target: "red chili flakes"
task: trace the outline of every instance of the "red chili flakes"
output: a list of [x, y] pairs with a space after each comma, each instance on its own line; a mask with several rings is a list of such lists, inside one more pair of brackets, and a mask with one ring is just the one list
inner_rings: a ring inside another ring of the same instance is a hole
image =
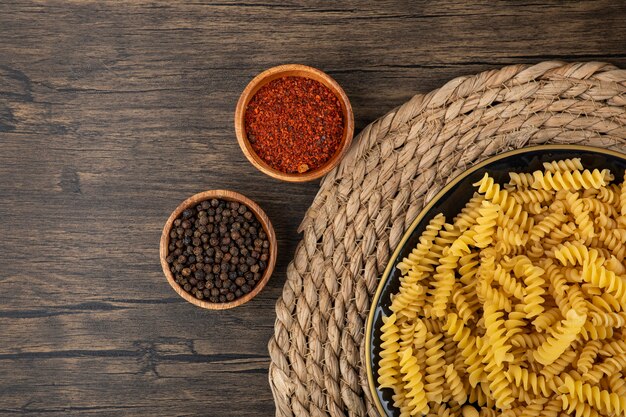
[[308, 78], [290, 76], [274, 80], [261, 88], [253, 97], [246, 108], [245, 119], [245, 127], [248, 139], [256, 153], [270, 166], [285, 173], [301, 173], [318, 168], [333, 156], [340, 144], [343, 134], [343, 115], [339, 100], [330, 89], [319, 82]]

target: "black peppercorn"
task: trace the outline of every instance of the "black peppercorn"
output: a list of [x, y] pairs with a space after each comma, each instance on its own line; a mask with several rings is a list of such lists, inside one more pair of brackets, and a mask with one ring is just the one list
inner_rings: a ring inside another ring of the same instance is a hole
[[187, 292], [199, 299], [206, 299], [212, 302], [232, 301], [251, 292], [260, 280], [269, 259], [269, 243], [267, 235], [254, 215], [245, 205], [235, 202], [227, 202], [216, 198], [198, 203], [195, 207], [184, 210], [180, 217], [174, 220], [172, 228], [169, 233], [170, 240], [166, 260], [178, 284]]

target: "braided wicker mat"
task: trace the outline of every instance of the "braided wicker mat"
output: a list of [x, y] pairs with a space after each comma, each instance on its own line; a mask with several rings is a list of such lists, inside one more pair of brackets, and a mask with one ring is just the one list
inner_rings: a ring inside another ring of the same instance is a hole
[[530, 145], [550, 143], [576, 143], [626, 151], [626, 71], [604, 63], [577, 63], [545, 62], [533, 66], [518, 65], [454, 79], [439, 89], [424, 95], [420, 94], [366, 127], [355, 140], [355, 144], [340, 165], [326, 176], [300, 227], [303, 237], [289, 266], [283, 293], [276, 306], [275, 333], [269, 344], [271, 360], [269, 376], [276, 405], [276, 416], [377, 416], [368, 391], [364, 360], [364, 329], [372, 295], [392, 253], [405, 231], [425, 204], [450, 180], [474, 163], [501, 152]]

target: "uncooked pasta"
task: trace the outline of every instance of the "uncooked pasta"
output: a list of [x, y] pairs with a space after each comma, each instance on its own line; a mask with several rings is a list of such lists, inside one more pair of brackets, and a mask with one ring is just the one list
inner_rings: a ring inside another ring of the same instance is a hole
[[626, 183], [614, 183], [614, 176], [609, 170], [585, 169], [579, 158], [544, 163], [544, 169], [532, 173], [512, 172], [509, 183], [501, 185], [487, 174], [475, 184], [476, 192], [456, 218], [448, 219], [439, 213], [427, 225], [416, 247], [398, 266], [402, 274], [399, 291], [392, 295], [389, 315], [383, 317], [381, 348], [377, 379], [380, 388], [393, 390], [392, 400], [402, 416], [496, 416], [626, 415], [626, 268], [624, 261], [626, 250]]

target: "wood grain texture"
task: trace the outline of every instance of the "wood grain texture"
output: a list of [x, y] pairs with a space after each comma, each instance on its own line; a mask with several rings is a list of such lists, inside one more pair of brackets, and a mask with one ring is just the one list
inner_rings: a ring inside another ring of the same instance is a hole
[[[427, 92], [454, 77], [513, 63], [531, 63], [549, 59], [607, 61], [626, 68], [626, 3], [611, 1], [581, 2], [416, 2], [394, 1], [360, 2], [221, 2], [157, 2], [49, 1], [0, 3], [0, 321], [0, 415], [65, 416], [167, 415], [190, 416], [269, 416], [275, 412], [267, 379], [267, 346], [274, 320], [274, 302], [281, 291], [286, 267], [298, 241], [297, 226], [317, 190], [317, 183], [286, 184], [263, 175], [249, 164], [238, 147], [233, 128], [233, 113], [239, 94], [253, 76], [272, 65], [296, 62], [320, 68], [338, 80], [352, 101], [357, 132], [368, 123], [418, 92]], [[170, 212], [187, 196], [211, 188], [234, 189], [259, 203], [272, 220], [278, 236], [279, 256], [276, 271], [264, 291], [247, 304], [229, 311], [207, 311], [191, 306], [172, 291], [161, 272], [158, 249], [161, 229]]]

